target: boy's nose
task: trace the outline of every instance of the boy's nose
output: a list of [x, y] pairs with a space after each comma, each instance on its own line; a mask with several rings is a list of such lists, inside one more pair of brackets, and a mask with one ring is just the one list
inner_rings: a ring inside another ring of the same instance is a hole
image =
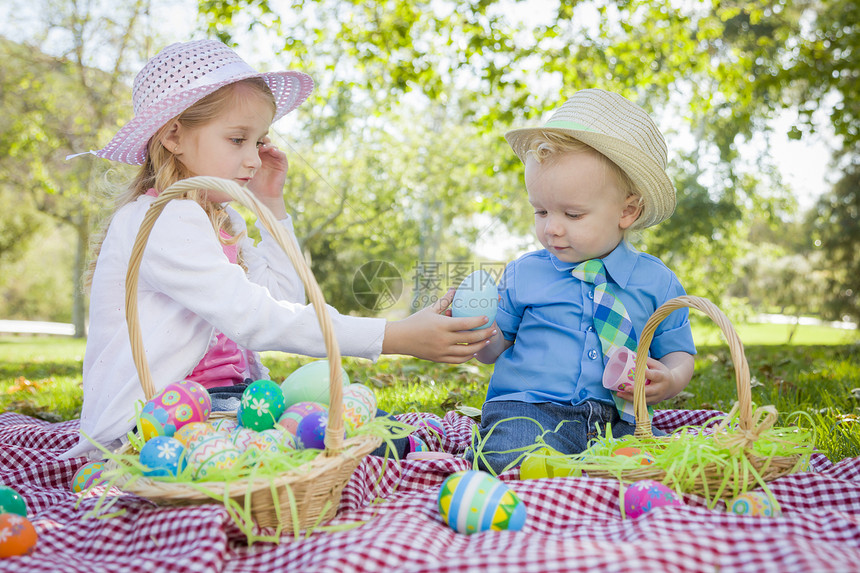
[[561, 225], [559, 220], [555, 217], [551, 215], [547, 217], [545, 225], [545, 233], [553, 236], [557, 236], [563, 233], [563, 225]]

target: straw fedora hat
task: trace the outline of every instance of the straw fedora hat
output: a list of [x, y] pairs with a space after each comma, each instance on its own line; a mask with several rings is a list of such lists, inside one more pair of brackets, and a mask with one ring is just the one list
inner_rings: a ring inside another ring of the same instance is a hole
[[664, 138], [655, 123], [643, 109], [620, 95], [600, 89], [586, 89], [577, 92], [555, 111], [543, 127], [518, 129], [505, 133], [505, 138], [519, 158], [525, 163], [530, 146], [535, 139], [548, 132], [569, 136], [586, 144], [600, 152], [619, 166], [632, 180], [643, 197], [643, 211], [634, 228], [644, 228], [655, 225], [669, 217], [673, 213], [676, 202], [676, 191], [666, 172], [667, 162], [667, 148]]
[[308, 97], [314, 85], [310, 76], [301, 72], [291, 71], [259, 73], [238, 56], [234, 51], [222, 43], [213, 39], [171, 44], [149, 60], [135, 78], [132, 95], [135, 117], [124, 126], [103, 149], [91, 153], [100, 157], [134, 165], [142, 164], [146, 157], [148, 141], [160, 127], [196, 102], [225, 85], [249, 78], [262, 78], [273, 92], [276, 105], [275, 121], [294, 109]]

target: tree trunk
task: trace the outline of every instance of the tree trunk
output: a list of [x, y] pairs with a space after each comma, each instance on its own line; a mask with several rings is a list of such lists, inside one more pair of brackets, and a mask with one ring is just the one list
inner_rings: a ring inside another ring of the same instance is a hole
[[86, 307], [84, 291], [82, 287], [82, 280], [85, 270], [89, 239], [89, 224], [87, 216], [81, 215], [76, 222], [75, 229], [77, 239], [76, 243], [72, 282], [73, 294], [73, 314], [72, 318], [75, 332], [74, 338], [86, 338]]

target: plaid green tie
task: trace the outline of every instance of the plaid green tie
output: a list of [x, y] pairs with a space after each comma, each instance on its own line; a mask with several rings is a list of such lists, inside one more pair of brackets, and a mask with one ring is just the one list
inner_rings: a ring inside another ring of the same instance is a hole
[[[579, 264], [570, 272], [573, 276], [585, 282], [595, 284], [593, 303], [594, 303], [593, 320], [594, 327], [599, 337], [604, 357], [604, 365], [608, 360], [609, 356], [618, 348], [625, 347], [636, 353], [637, 348], [637, 336], [635, 329], [623, 304], [614, 294], [612, 286], [608, 283], [603, 261], [599, 259], [592, 259]], [[635, 424], [635, 418], [633, 404], [620, 398], [613, 392], [616, 405], [623, 420]], [[650, 408], [649, 413], [654, 414]]]

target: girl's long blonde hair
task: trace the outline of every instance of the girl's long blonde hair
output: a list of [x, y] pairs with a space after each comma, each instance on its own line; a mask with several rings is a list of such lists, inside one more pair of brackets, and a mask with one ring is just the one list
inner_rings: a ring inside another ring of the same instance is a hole
[[[196, 128], [204, 125], [217, 117], [240, 97], [237, 88], [242, 85], [251, 88], [253, 94], [261, 97], [270, 103], [274, 112], [276, 106], [273, 94], [262, 78], [250, 78], [226, 85], [193, 104], [174, 119], [167, 122], [149, 140], [145, 162], [127, 188], [116, 197], [111, 215], [93, 241], [87, 270], [84, 281], [85, 287], [90, 287], [101, 247], [114, 214], [124, 206], [132, 202], [152, 188], [160, 191], [166, 189], [175, 182], [192, 175], [175, 154], [171, 152], [162, 145], [161, 140], [176, 120], [185, 128]], [[208, 215], [218, 240], [225, 244], [233, 244], [241, 240], [241, 235], [228, 240], [221, 237], [221, 230], [232, 236], [234, 232], [229, 217], [220, 204], [207, 200], [205, 192], [201, 190], [194, 190], [183, 195], [184, 199], [192, 200], [198, 203]], [[240, 251], [238, 261], [242, 264]]]

